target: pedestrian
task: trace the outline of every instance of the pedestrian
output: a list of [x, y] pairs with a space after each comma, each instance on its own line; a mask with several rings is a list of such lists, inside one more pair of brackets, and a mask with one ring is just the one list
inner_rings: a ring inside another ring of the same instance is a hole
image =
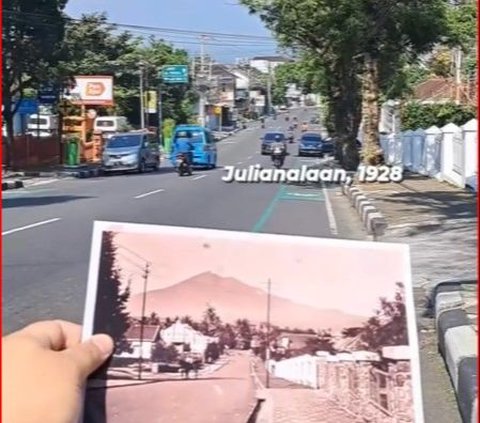
[[89, 375], [104, 363], [113, 352], [114, 344], [110, 336], [101, 334], [95, 335], [85, 342], [81, 342], [81, 327], [72, 323], [57, 320], [38, 322], [30, 325], [21, 330], [2, 338], [2, 421], [10, 423], [78, 423], [81, 414], [83, 398], [83, 388]]

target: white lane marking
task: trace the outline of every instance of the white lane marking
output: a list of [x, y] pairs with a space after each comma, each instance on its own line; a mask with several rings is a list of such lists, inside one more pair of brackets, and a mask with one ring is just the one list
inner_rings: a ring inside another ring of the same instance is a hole
[[223, 391], [221, 387], [218, 385], [216, 384], [213, 386], [215, 391], [216, 391], [217, 395], [221, 396], [223, 395]]
[[196, 181], [194, 180], [198, 180], [206, 177], [208, 175], [201, 175], [197, 176], [191, 179], [193, 180]]
[[165, 191], [164, 189], [160, 189], [156, 190], [139, 195], [134, 197], [135, 199], [139, 199], [144, 198], [151, 195]]
[[252, 159], [254, 157], [252, 156], [248, 156], [247, 159], [248, 160]]
[[244, 162], [240, 161], [236, 163], [238, 164], [236, 165], [239, 165], [244, 164], [242, 163]]
[[327, 217], [329, 222], [330, 230], [333, 236], [334, 235], [338, 235], [338, 231], [335, 217], [331, 203], [328, 195], [328, 191], [324, 185], [323, 185], [322, 189], [325, 199], [325, 204], [327, 213]]
[[234, 141], [222, 141], [224, 142], [220, 142], [221, 144], [219, 145], [231, 144], [235, 144], [238, 142]]
[[30, 229], [55, 222], [61, 220], [61, 218], [55, 218], [51, 219], [35, 223], [21, 227], [9, 230], [2, 232], [2, 236], [3, 236], [7, 235], [26, 230]]
[[60, 179], [49, 179], [51, 180], [40, 181], [33, 183], [27, 186], [36, 186], [47, 185], [58, 181]]

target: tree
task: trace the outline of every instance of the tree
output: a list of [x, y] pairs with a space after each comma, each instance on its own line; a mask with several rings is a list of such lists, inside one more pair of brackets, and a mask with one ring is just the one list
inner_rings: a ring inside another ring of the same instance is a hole
[[221, 331], [222, 323], [220, 317], [218, 316], [214, 307], [208, 304], [206, 311], [204, 313], [203, 319], [200, 325], [202, 331], [205, 335], [212, 336], [216, 336]]
[[319, 332], [316, 338], [311, 338], [307, 339], [305, 347], [301, 351], [302, 354], [306, 354], [315, 355], [319, 351], [325, 351], [330, 353], [334, 353], [335, 351], [334, 343], [333, 338], [331, 331], [324, 330]]
[[385, 298], [380, 298], [380, 307], [364, 326], [360, 335], [360, 339], [364, 348], [374, 351], [380, 351], [382, 347], [389, 346], [408, 345], [408, 332], [406, 311], [404, 285], [399, 282], [393, 300], [389, 300]]
[[108, 334], [114, 338], [116, 353], [131, 350], [125, 338], [125, 334], [130, 325], [130, 316], [127, 310], [127, 305], [130, 295], [130, 291], [129, 287], [122, 289], [121, 271], [116, 264], [116, 247], [114, 243], [115, 233], [105, 231], [102, 236], [102, 246], [97, 287], [97, 295], [95, 307], [94, 326], [94, 333], [103, 333]]
[[[61, 54], [61, 42], [64, 35], [65, 19], [63, 11], [67, 0], [46, 0], [42, 1], [20, 0], [5, 0], [2, 5], [3, 13], [2, 40], [3, 45], [2, 78], [2, 88], [3, 118], [6, 123], [9, 144], [13, 143], [13, 118], [16, 113], [27, 88], [37, 88], [39, 84], [46, 81], [50, 67], [56, 64]], [[7, 156], [7, 163], [11, 165], [11, 157]], [[12, 148], [8, 148], [8, 156]]]
[[149, 315], [151, 316], [144, 316], [143, 319], [143, 324], [150, 325], [159, 325], [161, 324], [161, 320], [157, 313], [153, 312]]
[[178, 358], [179, 354], [177, 350], [174, 345], [167, 346], [161, 341], [155, 344], [152, 351], [152, 361], [156, 362], [165, 363], [171, 363], [175, 362]]
[[363, 161], [368, 164], [377, 164], [382, 160], [378, 134], [379, 118], [379, 100], [382, 86], [396, 75], [394, 71], [403, 54], [414, 55], [428, 50], [446, 31], [444, 23], [445, 0], [437, 0], [381, 2], [370, 0], [272, 0], [267, 2], [262, 0], [242, 0], [252, 13], [256, 13], [277, 36], [282, 43], [303, 48], [312, 53], [325, 71], [325, 92], [328, 99], [330, 127], [335, 129], [343, 149], [338, 155], [346, 168], [354, 166], [356, 133], [362, 116], [364, 125], [364, 147], [362, 153]]

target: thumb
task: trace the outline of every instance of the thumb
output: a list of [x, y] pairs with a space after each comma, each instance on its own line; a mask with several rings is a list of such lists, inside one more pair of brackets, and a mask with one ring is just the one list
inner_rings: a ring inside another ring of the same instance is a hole
[[88, 378], [88, 376], [104, 363], [113, 352], [114, 348], [114, 344], [113, 340], [110, 336], [102, 334], [98, 334], [93, 336], [88, 340], [69, 349], [64, 351], [65, 354], [69, 355], [75, 364], [78, 372], [82, 381]]

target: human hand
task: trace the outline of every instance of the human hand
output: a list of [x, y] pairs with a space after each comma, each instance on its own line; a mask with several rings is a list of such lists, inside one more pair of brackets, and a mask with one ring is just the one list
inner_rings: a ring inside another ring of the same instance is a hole
[[65, 321], [45, 321], [32, 324], [19, 331], [2, 338], [2, 422], [10, 423], [77, 423], [82, 409], [83, 388], [88, 376], [100, 366], [113, 352], [113, 340], [107, 335], [95, 335], [81, 344], [81, 327]]

